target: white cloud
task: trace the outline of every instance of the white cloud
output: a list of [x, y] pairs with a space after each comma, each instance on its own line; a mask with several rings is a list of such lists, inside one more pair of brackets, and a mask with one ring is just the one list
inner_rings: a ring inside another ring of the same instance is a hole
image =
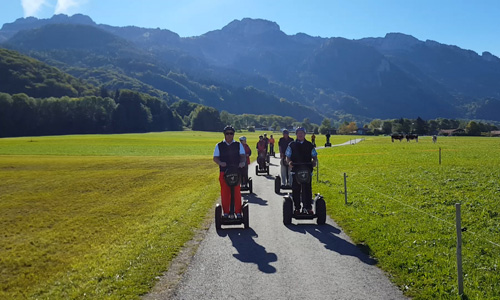
[[[57, 0], [56, 8], [54, 13], [57, 14], [70, 14], [70, 11], [74, 8], [79, 8], [79, 7], [87, 2], [87, 0]], [[37, 1], [41, 1], [43, 0], [39, 0]]]
[[23, 9], [24, 13], [24, 17], [35, 16], [41, 8], [42, 6], [46, 4], [47, 0], [21, 0], [21, 2]]

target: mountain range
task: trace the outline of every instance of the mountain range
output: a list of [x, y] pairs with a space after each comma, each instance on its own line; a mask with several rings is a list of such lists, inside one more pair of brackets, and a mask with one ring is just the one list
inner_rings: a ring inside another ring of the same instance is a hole
[[500, 121], [500, 59], [487, 51], [481, 54], [429, 40], [423, 41], [402, 33], [389, 33], [384, 37], [370, 37], [354, 40], [337, 37], [326, 38], [309, 36], [303, 33], [288, 35], [281, 31], [279, 25], [271, 21], [247, 18], [233, 21], [221, 29], [208, 32], [200, 36], [184, 38], [169, 30], [134, 27], [118, 27], [95, 23], [90, 17], [78, 14], [72, 16], [56, 15], [50, 19], [24, 18], [3, 25], [0, 31], [0, 46], [17, 51], [63, 71], [87, 83], [110, 90], [128, 88], [160, 97], [170, 103], [183, 99], [235, 113], [273, 114], [293, 117], [298, 120], [308, 118], [313, 122], [319, 123], [326, 117], [336, 120], [356, 120], [408, 118], [458, 118]]

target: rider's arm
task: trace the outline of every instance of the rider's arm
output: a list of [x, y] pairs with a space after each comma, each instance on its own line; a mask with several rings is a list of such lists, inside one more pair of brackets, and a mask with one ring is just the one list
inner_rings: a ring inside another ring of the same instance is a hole
[[292, 151], [290, 146], [288, 146], [285, 152], [286, 162], [290, 167], [293, 162], [291, 160]]
[[316, 149], [313, 148], [311, 152], [312, 160], [312, 166], [313, 168], [316, 167], [317, 163], [318, 162]]
[[213, 159], [213, 161], [217, 164], [222, 167], [225, 167], [227, 165], [226, 162], [223, 162], [219, 160], [221, 159], [217, 156], [214, 156]]

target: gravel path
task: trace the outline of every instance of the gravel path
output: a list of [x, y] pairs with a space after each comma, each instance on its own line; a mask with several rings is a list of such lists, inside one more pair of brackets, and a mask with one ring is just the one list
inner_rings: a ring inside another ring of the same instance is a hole
[[[254, 194], [243, 196], [249, 201], [250, 229], [245, 230], [242, 226], [224, 226], [218, 233], [213, 222], [206, 234], [178, 285], [167, 293], [161, 287], [161, 279], [159, 286], [145, 299], [343, 299], [406, 299], [400, 290], [392, 284], [384, 273], [376, 266], [376, 262], [355, 246], [334, 221], [327, 217], [327, 224], [318, 226], [314, 220], [293, 220], [292, 225], [283, 226], [282, 211], [283, 195], [274, 194], [274, 176], [255, 176], [255, 164], [249, 168], [254, 185]], [[279, 171], [279, 158], [271, 158], [271, 175], [277, 175]], [[348, 145], [358, 141], [347, 142]]]

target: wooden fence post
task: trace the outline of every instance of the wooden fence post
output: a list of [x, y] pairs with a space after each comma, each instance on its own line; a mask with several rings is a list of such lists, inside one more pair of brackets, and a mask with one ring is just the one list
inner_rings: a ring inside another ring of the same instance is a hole
[[344, 174], [344, 188], [345, 202], [346, 206], [348, 203], [347, 188], [347, 176], [345, 172]]
[[457, 244], [457, 248], [456, 252], [457, 256], [457, 264], [458, 286], [458, 291], [460, 296], [464, 295], [463, 294], [463, 282], [462, 261], [462, 240], [461, 231], [462, 233], [461, 224], [461, 207], [460, 203], [456, 203], [455, 208], [456, 206], [456, 222]]

